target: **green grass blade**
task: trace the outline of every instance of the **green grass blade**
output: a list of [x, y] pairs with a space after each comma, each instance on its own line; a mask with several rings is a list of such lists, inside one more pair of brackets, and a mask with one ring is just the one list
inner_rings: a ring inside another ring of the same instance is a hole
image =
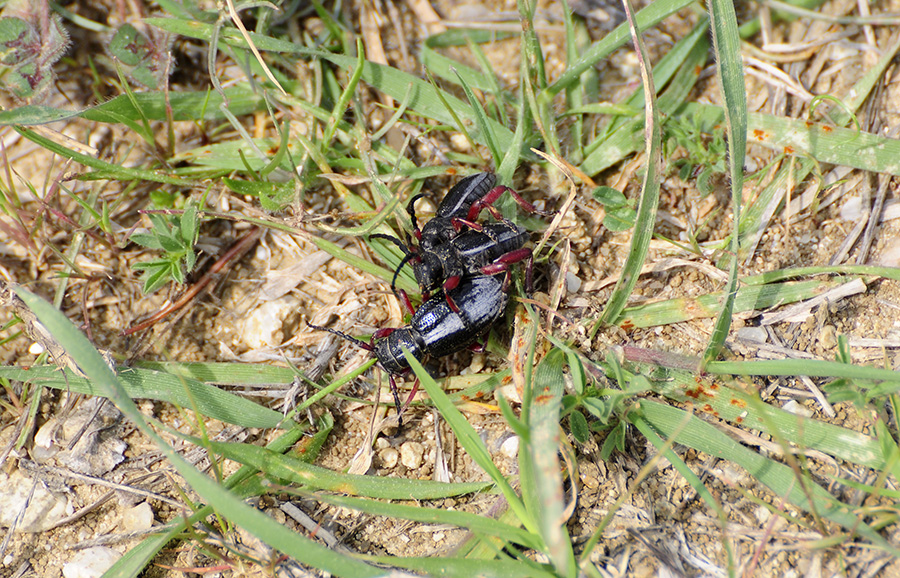
[[404, 354], [415, 374], [420, 380], [422, 386], [428, 394], [431, 400], [454, 432], [460, 444], [475, 462], [483, 469], [505, 497], [511, 508], [528, 531], [539, 536], [536, 522], [526, 508], [507, 480], [494, 463], [483, 441], [469, 422], [455, 406], [447, 395], [430, 376], [418, 360], [404, 350]]
[[447, 524], [465, 528], [474, 533], [489, 536], [495, 536], [527, 548], [540, 549], [542, 544], [533, 535], [520, 528], [507, 524], [486, 516], [461, 511], [397, 504], [389, 504], [378, 501], [335, 495], [317, 495], [312, 496], [314, 500], [344, 508], [349, 508], [377, 516], [406, 519], [426, 524]]
[[[748, 118], [748, 136], [750, 141], [779, 152], [803, 157], [808, 156], [820, 162], [853, 167], [858, 169], [895, 175], [900, 175], [900, 140], [866, 132], [799, 119], [793, 119], [761, 113], [749, 113]], [[705, 133], [711, 132], [712, 128], [724, 122], [723, 108], [713, 105], [687, 103], [676, 113], [692, 116]]]
[[26, 138], [46, 149], [65, 158], [73, 160], [85, 166], [102, 171], [109, 176], [105, 178], [112, 178], [123, 181], [140, 180], [176, 185], [186, 188], [190, 188], [200, 185], [191, 180], [173, 177], [166, 170], [154, 171], [128, 168], [102, 161], [91, 156], [70, 149], [30, 130], [16, 126], [14, 130]]
[[[721, 310], [725, 293], [715, 293], [702, 296], [678, 298], [631, 307], [624, 310], [619, 320], [619, 325], [625, 327], [647, 327], [670, 324], [695, 319], [715, 317]], [[837, 281], [810, 280], [775, 284], [747, 286], [739, 288], [734, 305], [735, 310], [741, 312], [762, 310], [781, 305], [806, 300], [844, 283]]]
[[[411, 111], [445, 124], [455, 126], [455, 122], [444, 103], [467, 125], [477, 123], [475, 111], [465, 102], [445, 91], [436, 94], [437, 89], [419, 77], [388, 66], [367, 61], [362, 65], [361, 78], [371, 86], [399, 101], [406, 100]], [[249, 36], [260, 50], [288, 53], [323, 59], [348, 70], [355, 67], [357, 60], [352, 57], [320, 51], [250, 32]], [[146, 18], [146, 22], [177, 34], [208, 41], [212, 36], [214, 26], [196, 22], [188, 22], [159, 18]], [[504, 151], [511, 145], [513, 133], [492, 118], [488, 121], [499, 148]], [[243, 38], [233, 30], [224, 29], [221, 34], [221, 41], [238, 48], [249, 48]], [[471, 134], [474, 140], [485, 145], [486, 135], [480, 131]]]
[[[584, 72], [593, 67], [631, 39], [628, 25], [623, 23], [590, 47], [577, 61], [570, 64], [562, 75], [539, 96], [541, 100], [552, 101], [554, 96], [569, 85], [576, 83]], [[692, 4], [694, 0], [659, 0], [651, 3], [637, 14], [635, 19], [639, 30], [643, 31], [655, 25], [668, 16]]]
[[425, 500], [445, 498], [484, 490], [491, 485], [483, 482], [454, 484], [431, 481], [337, 473], [327, 469], [311, 465], [297, 458], [249, 444], [218, 442], [209, 442], [208, 446], [214, 451], [227, 458], [252, 467], [277, 478], [305, 485], [312, 488], [380, 499], [414, 499]]
[[529, 386], [533, 393], [528, 417], [529, 437], [523, 438], [519, 454], [523, 499], [532, 512], [538, 522], [543, 540], [547, 547], [547, 553], [560, 576], [571, 576], [575, 570], [575, 561], [570, 538], [566, 530], [564, 485], [558, 456], [560, 445], [560, 417], [561, 401], [564, 390], [563, 363], [565, 359], [563, 352], [557, 349], [543, 359], [532, 374], [533, 383]]
[[[644, 118], [635, 118], [612, 123], [616, 128], [609, 134], [597, 139], [587, 147], [588, 155], [580, 167], [586, 174], [594, 175], [614, 165], [645, 146], [643, 131], [644, 125]], [[677, 113], [695, 85], [708, 55], [708, 41], [701, 34], [685, 58], [672, 81], [659, 97], [657, 104], [661, 113], [669, 117]], [[642, 91], [639, 98], [633, 96], [628, 102], [628, 106], [641, 103], [645, 106]]]
[[[269, 428], [283, 427], [283, 417], [281, 413], [261, 406], [247, 399], [208, 384], [193, 379], [145, 369], [120, 368], [119, 378], [121, 385], [131, 399], [150, 399], [167, 402], [185, 408], [196, 408], [203, 416], [246, 427]], [[57, 366], [33, 366], [26, 370], [14, 367], [0, 367], [0, 376], [11, 379], [37, 383], [45, 387], [97, 396], [107, 397], [103, 388], [88, 379], [80, 377], [67, 370], [64, 375]]]
[[512, 37], [511, 33], [499, 33], [494, 31], [480, 30], [451, 29], [428, 37], [423, 44], [421, 58], [423, 66], [435, 76], [454, 83], [461, 79], [470, 87], [485, 93], [498, 93], [499, 86], [491, 75], [470, 67], [457, 60], [445, 56], [436, 50], [440, 48], [465, 46], [470, 43], [481, 44]]
[[663, 162], [662, 155], [660, 115], [656, 101], [656, 92], [650, 72], [650, 66], [643, 40], [638, 31], [631, 6], [626, 4], [626, 10], [637, 50], [646, 102], [645, 107], [645, 144], [647, 152], [647, 162], [633, 235], [622, 273], [607, 303], [602, 315], [593, 328], [591, 334], [595, 335], [601, 323], [612, 324], [617, 322], [631, 293], [636, 285], [647, 254], [655, 225], [659, 198], [660, 182]]
[[[792, 441], [802, 450], [809, 449], [823, 452], [840, 459], [880, 471], [886, 468], [888, 457], [876, 438], [815, 419], [803, 417], [769, 405], [762, 404], [755, 394], [746, 392], [751, 389], [739, 381], [732, 384], [727, 380], [698, 380], [695, 373], [670, 368], [666, 373], [668, 381], [653, 380], [653, 390], [669, 399], [692, 405], [695, 409], [745, 428], [771, 433], [776, 428], [779, 435]], [[778, 360], [783, 375], [804, 375], [810, 360]], [[729, 369], [757, 362], [727, 362], [733, 365], [715, 368], [711, 374], [726, 375], [743, 375], [742, 370], [754, 376], [758, 370], [753, 365], [728, 373]], [[865, 368], [856, 367], [859, 373], [865, 373]], [[712, 367], [724, 362], [712, 362]], [[900, 383], [900, 378], [896, 378], [894, 383]], [[769, 376], [777, 373], [758, 374]]]
[[482, 107], [475, 94], [463, 77], [460, 74], [457, 79], [465, 94], [470, 104], [475, 115], [476, 123], [479, 133], [484, 135], [484, 141], [490, 153], [495, 165], [499, 165], [501, 158], [501, 150], [497, 147], [496, 139], [487, 115]]
[[[736, 256], [740, 247], [739, 233], [741, 204], [743, 189], [743, 170], [746, 153], [747, 123], [747, 104], [739, 36], [733, 0], [709, 0], [709, 11], [717, 68], [724, 105], [728, 146], [728, 157], [734, 228], [731, 250]], [[732, 259], [725, 291], [725, 298], [703, 358], [701, 369], [708, 363], [717, 358], [725, 342], [731, 322], [734, 304], [738, 289], [738, 259]]]
[[401, 558], [384, 556], [378, 557], [367, 557], [365, 559], [421, 572], [431, 576], [444, 576], [451, 578], [558, 578], [558, 574], [543, 569], [535, 563], [524, 559], [512, 560], [465, 559], [453, 557]]
[[[122, 95], [96, 106], [78, 111], [67, 111], [40, 105], [28, 105], [0, 112], [0, 125], [15, 125], [24, 126], [42, 124], [79, 116], [88, 120], [114, 124], [126, 119], [134, 123], [142, 115], [150, 120], [166, 121], [166, 95], [160, 92], [145, 92], [131, 95]], [[225, 104], [220, 94], [213, 92], [173, 92], [168, 95], [175, 121], [223, 120], [225, 116], [219, 108]], [[225, 94], [228, 100], [227, 110], [238, 117], [250, 114], [264, 107], [264, 99], [244, 86], [234, 86], [226, 89]]]

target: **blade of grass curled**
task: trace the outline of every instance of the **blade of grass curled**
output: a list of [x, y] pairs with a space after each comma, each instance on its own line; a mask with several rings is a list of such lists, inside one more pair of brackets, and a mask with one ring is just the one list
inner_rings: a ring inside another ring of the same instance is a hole
[[622, 273], [612, 293], [603, 313], [591, 330], [591, 337], [594, 336], [602, 323], [613, 324], [617, 322], [631, 293], [635, 287], [648, 252], [654, 229], [658, 204], [662, 163], [662, 152], [660, 118], [656, 100], [656, 93], [645, 46], [636, 24], [632, 5], [626, 0], [626, 14], [637, 51], [645, 97], [645, 143], [647, 154], [646, 168], [632, 240]]
[[[728, 151], [730, 182], [732, 192], [733, 232], [731, 251], [736, 256], [740, 248], [740, 213], [743, 185], [743, 169], [746, 152], [747, 120], [747, 104], [742, 61], [740, 51], [740, 42], [734, 5], [732, 0], [709, 0], [710, 21], [717, 67], [724, 105]], [[725, 299], [701, 363], [701, 371], [711, 361], [717, 358], [725, 342], [732, 319], [734, 304], [738, 289], [738, 259], [731, 259], [728, 281], [725, 290]]]
[[526, 530], [535, 535], [540, 535], [537, 524], [515, 491], [493, 462], [487, 449], [476, 431], [415, 357], [404, 347], [404, 354], [414, 373], [436, 407], [455, 433], [460, 444], [470, 456], [487, 474], [497, 486]]
[[272, 547], [312, 566], [343, 576], [375, 577], [382, 575], [383, 571], [331, 550], [285, 527], [248, 504], [189, 463], [151, 427], [101, 356], [85, 337], [58, 309], [18, 286], [16, 292], [49, 331], [53, 334], [88, 377], [142, 433], [148, 437], [191, 487], [206, 501], [229, 519]]
[[642, 399], [640, 406], [643, 418], [663, 437], [738, 465], [745, 469], [757, 480], [768, 488], [777, 496], [806, 511], [815, 510], [818, 515], [865, 537], [881, 548], [896, 555], [900, 553], [882, 538], [879, 533], [852, 513], [854, 508], [839, 501], [810, 478], [805, 479], [805, 483], [814, 503], [810, 503], [806, 494], [799, 488], [793, 469], [745, 447], [713, 426], [691, 415], [687, 424], [682, 427], [686, 412], [668, 405]]

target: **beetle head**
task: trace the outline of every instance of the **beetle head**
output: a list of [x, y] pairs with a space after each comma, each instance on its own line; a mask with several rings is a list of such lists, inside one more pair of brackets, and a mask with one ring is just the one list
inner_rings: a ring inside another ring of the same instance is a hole
[[416, 279], [423, 293], [434, 291], [439, 288], [444, 276], [444, 270], [443, 263], [439, 255], [432, 252], [421, 254], [421, 261], [414, 269]]

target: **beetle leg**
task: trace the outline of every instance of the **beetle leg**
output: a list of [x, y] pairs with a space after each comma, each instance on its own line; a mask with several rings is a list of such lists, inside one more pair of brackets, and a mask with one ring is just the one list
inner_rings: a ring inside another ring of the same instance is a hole
[[519, 262], [527, 260], [526, 271], [526, 291], [530, 293], [532, 288], [533, 251], [529, 248], [521, 248], [504, 254], [492, 263], [479, 269], [481, 273], [487, 275], [495, 275], [503, 272], [507, 272], [503, 287], [504, 293], [508, 290], [511, 279], [511, 274], [510, 265]]
[[450, 290], [454, 289], [458, 286], [461, 279], [460, 275], [453, 275], [446, 280], [442, 286], [446, 300], [451, 310], [455, 313], [459, 313], [459, 308], [449, 293]]
[[451, 219], [451, 223], [458, 234], [465, 228], [478, 231], [483, 231], [483, 226], [476, 222], [469, 220], [455, 217]]
[[400, 289], [395, 290], [395, 294], [401, 302], [401, 303], [410, 315], [415, 315], [415, 309], [405, 290]]
[[473, 343], [468, 346], [468, 350], [477, 353], [481, 353], [485, 352], [487, 347], [488, 335], [486, 334], [482, 336], [484, 340], [479, 340]]
[[402, 409], [399, 398], [398, 388], [395, 380], [393, 374], [388, 374], [391, 392], [394, 400], [395, 406], [397, 412], [398, 424], [398, 428], [402, 427]]
[[504, 186], [497, 186], [492, 189], [482, 198], [474, 203], [470, 208], [467, 218], [468, 221], [475, 221], [483, 209], [488, 209], [495, 218], [499, 220], [502, 219], [498, 210], [493, 207], [493, 203], [505, 192], [509, 193], [520, 207], [527, 212], [548, 216], [554, 213], [538, 210], [535, 206], [524, 199], [514, 189]]
[[397, 328], [382, 328], [375, 331], [372, 336], [372, 341], [377, 339], [381, 339], [387, 337], [394, 332]]
[[402, 407], [404, 411], [411, 403], [420, 387], [420, 381], [418, 377], [416, 377], [412, 388], [405, 402]]

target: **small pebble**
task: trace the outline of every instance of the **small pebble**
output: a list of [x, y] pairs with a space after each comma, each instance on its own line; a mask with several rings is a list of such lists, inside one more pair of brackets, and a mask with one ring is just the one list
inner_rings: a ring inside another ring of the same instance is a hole
[[0, 473], [0, 526], [9, 527], [15, 522], [23, 506], [29, 498], [28, 506], [22, 519], [18, 520], [15, 527], [16, 531], [33, 533], [47, 530], [71, 513], [66, 495], [61, 492], [52, 491], [41, 481], [36, 481], [19, 470], [8, 475]]
[[402, 444], [400, 448], [400, 462], [409, 469], [414, 470], [419, 468], [423, 465], [424, 447], [421, 443], [413, 441], [409, 441]]
[[126, 509], [123, 513], [120, 526], [124, 532], [135, 532], [147, 530], [152, 527], [153, 519], [153, 510], [149, 503], [144, 502], [134, 507]]
[[767, 341], [768, 337], [767, 333], [764, 327], [750, 327], [746, 326], [737, 330], [737, 334], [738, 338], [743, 340], [764, 343]]
[[786, 411], [798, 416], [807, 417], [811, 417], [813, 412], [806, 407], [800, 404], [795, 400], [789, 400], [781, 407]]
[[566, 288], [569, 293], [577, 293], [581, 287], [582, 283], [581, 279], [578, 276], [571, 272], [566, 272]]
[[400, 455], [400, 454], [395, 448], [388, 447], [378, 452], [378, 456], [382, 467], [386, 469], [392, 469], [397, 465]]
[[505, 455], [510, 458], [515, 458], [517, 455], [519, 447], [519, 440], [518, 436], [511, 436], [503, 442], [500, 447], [500, 451]]
[[66, 578], [98, 578], [116, 562], [123, 555], [116, 550], [106, 547], [93, 547], [78, 552], [72, 557], [71, 561], [65, 564], [62, 569], [63, 576]]
[[824, 325], [819, 335], [818, 340], [821, 347], [827, 350], [834, 349], [837, 345], [837, 339], [835, 326], [830, 325]]

